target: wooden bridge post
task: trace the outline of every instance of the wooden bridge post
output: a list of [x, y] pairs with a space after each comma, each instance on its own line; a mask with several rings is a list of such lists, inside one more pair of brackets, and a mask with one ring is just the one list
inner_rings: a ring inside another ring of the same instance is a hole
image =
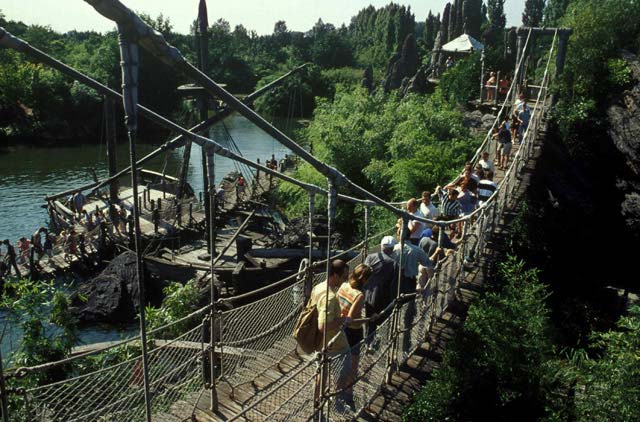
[[[104, 95], [105, 127], [106, 132], [105, 135], [107, 143], [107, 151], [109, 178], [115, 175], [117, 171], [117, 147], [115, 107], [115, 101]], [[109, 187], [110, 197], [110, 201], [114, 203], [118, 202], [118, 187], [117, 180], [112, 180]]]
[[483, 101], [484, 82], [485, 68], [485, 55], [484, 50], [482, 50], [481, 55], [481, 64], [480, 83], [480, 87], [479, 104], [481, 105]]
[[[336, 209], [337, 191], [333, 181], [327, 177], [328, 187], [328, 201], [327, 208], [328, 212], [327, 231], [327, 243], [326, 280], [325, 304], [328, 304], [329, 296], [329, 276], [331, 265], [331, 241], [332, 231], [335, 219]], [[330, 420], [329, 415], [329, 405], [325, 408], [326, 394], [329, 387], [328, 383], [330, 372], [327, 349], [328, 340], [326, 326], [323, 333], [320, 378], [320, 419]], [[329, 306], [325, 306], [325, 322], [328, 321], [328, 310]]]
[[1, 350], [0, 353], [0, 396], [3, 422], [9, 422], [8, 405], [8, 400], [6, 388], [4, 375], [3, 368], [3, 360]]
[[211, 276], [210, 283], [210, 298], [211, 302], [210, 315], [210, 363], [210, 410], [214, 412], [218, 410], [218, 400], [215, 379], [215, 335], [215, 306], [216, 300], [215, 277], [215, 265], [216, 261], [215, 252], [215, 245], [213, 241], [215, 238], [215, 205], [216, 191], [213, 183], [215, 171], [214, 168], [214, 152], [212, 148], [207, 148], [205, 152], [207, 160], [207, 173], [204, 177], [209, 179], [211, 183], [208, 184], [209, 190], [207, 193], [207, 198], [209, 205], [208, 209], [211, 214], [209, 217], [209, 239], [211, 240], [210, 259], [210, 272]]
[[133, 206], [134, 226], [134, 241], [136, 256], [136, 267], [139, 295], [138, 303], [140, 327], [140, 335], [142, 354], [141, 358], [143, 373], [145, 412], [147, 422], [151, 422], [151, 398], [149, 384], [149, 375], [147, 349], [145, 306], [145, 288], [140, 226], [140, 211], [138, 193], [138, 175], [136, 151], [138, 87], [138, 69], [139, 63], [138, 44], [130, 42], [123, 27], [118, 24], [119, 43], [121, 58], [123, 99], [125, 114], [125, 119], [129, 141]]
[[390, 337], [389, 340], [392, 344], [389, 355], [387, 364], [386, 383], [390, 384], [393, 374], [397, 369], [397, 350], [399, 343], [399, 326], [402, 304], [400, 303], [401, 291], [401, 287], [404, 276], [403, 265], [403, 261], [405, 238], [405, 228], [408, 224], [407, 218], [403, 215], [399, 236], [400, 251], [398, 263], [398, 271], [395, 303], [391, 321]]
[[457, 296], [460, 284], [464, 281], [464, 264], [466, 260], [466, 256], [468, 252], [467, 247], [468, 240], [467, 237], [468, 228], [469, 220], [465, 220], [463, 223], [462, 236], [462, 247], [461, 254], [462, 258], [460, 261], [460, 269], [458, 273], [458, 276], [455, 281], [455, 285], [453, 286], [454, 292], [454, 296]]
[[365, 229], [364, 236], [363, 259], [363, 263], [364, 261], [364, 257], [365, 259], [368, 254], [369, 248], [369, 242], [370, 210], [370, 206], [366, 205], [365, 204], [364, 211], [364, 215]]
[[308, 192], [309, 200], [309, 217], [308, 221], [309, 227], [309, 249], [308, 253], [307, 276], [305, 280], [304, 295], [305, 303], [309, 300], [313, 284], [313, 273], [311, 269], [312, 264], [313, 260], [313, 231], [315, 208], [315, 193], [311, 191]]
[[494, 105], [497, 106], [498, 106], [499, 102], [499, 89], [501, 72], [497, 70], [495, 87], [491, 89], [495, 89], [494, 101]]
[[516, 101], [518, 94], [519, 87], [521, 83], [522, 79], [522, 73], [523, 69], [518, 70], [521, 59], [523, 54], [523, 50], [526, 42], [527, 33], [523, 31], [518, 31], [517, 36], [517, 51], [515, 67], [514, 76], [514, 87], [517, 88], [513, 90], [511, 102], [515, 102]]

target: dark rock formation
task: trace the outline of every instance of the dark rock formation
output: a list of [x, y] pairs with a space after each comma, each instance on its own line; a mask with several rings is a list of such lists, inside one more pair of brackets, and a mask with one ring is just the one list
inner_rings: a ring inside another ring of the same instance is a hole
[[416, 43], [413, 34], [409, 34], [405, 39], [401, 53], [397, 53], [392, 56], [387, 67], [387, 73], [385, 77], [383, 85], [385, 92], [389, 92], [391, 90], [401, 88], [404, 79], [413, 77], [415, 75], [418, 63], [418, 55]]
[[371, 93], [373, 89], [373, 70], [371, 65], [370, 65], [364, 70], [363, 75], [361, 81], [361, 87], [365, 88]]
[[413, 76], [416, 72], [418, 68], [419, 61], [418, 50], [415, 38], [413, 34], [408, 34], [404, 41], [401, 54], [401, 59], [404, 65], [405, 69], [405, 76]]
[[443, 11], [442, 19], [440, 28], [441, 28], [440, 32], [442, 33], [441, 40], [441, 46], [448, 42], [449, 38], [449, 26], [451, 15], [451, 4], [447, 3]]
[[488, 131], [492, 126], [496, 116], [491, 114], [484, 114], [484, 116], [480, 110], [476, 110], [474, 111], [465, 113], [463, 122], [464, 126], [470, 128], [470, 129], [474, 135], [486, 135]]
[[72, 305], [71, 311], [82, 322], [129, 322], [136, 317], [139, 293], [136, 270], [136, 255], [132, 252], [125, 252], [117, 257], [97, 276], [85, 284], [81, 285], [78, 291], [71, 297]]
[[455, 34], [455, 36], [451, 38], [454, 39], [461, 35], [463, 32], [463, 1], [461, 0], [456, 0], [457, 3], [456, 8]]
[[400, 59], [400, 53], [395, 53], [390, 59], [387, 68], [387, 72], [382, 84], [385, 92], [388, 92], [393, 89], [399, 89], [403, 75], [402, 64], [397, 64]]
[[439, 74], [443, 64], [442, 54], [439, 51], [443, 44], [444, 35], [441, 29], [437, 34], [436, 39], [434, 43], [434, 48], [431, 57], [431, 71], [429, 76], [437, 77]]
[[409, 80], [406, 88], [403, 92], [404, 95], [409, 92], [422, 94], [427, 93], [428, 86], [427, 85], [427, 77], [428, 67], [423, 65], [418, 70], [414, 76]]
[[627, 62], [631, 70], [634, 85], [625, 91], [613, 100], [607, 111], [609, 126], [608, 133], [614, 146], [622, 155], [625, 161], [618, 177], [617, 187], [625, 197], [621, 205], [621, 212], [627, 226], [634, 233], [636, 238], [640, 238], [640, 62], [637, 56], [623, 51], [623, 57]]

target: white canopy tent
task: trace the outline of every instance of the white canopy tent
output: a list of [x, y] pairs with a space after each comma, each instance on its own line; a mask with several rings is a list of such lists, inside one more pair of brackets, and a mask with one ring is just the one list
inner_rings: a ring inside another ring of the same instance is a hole
[[441, 51], [445, 52], [462, 53], [470, 53], [474, 51], [479, 51], [484, 50], [484, 45], [474, 38], [467, 34], [463, 34], [441, 47]]

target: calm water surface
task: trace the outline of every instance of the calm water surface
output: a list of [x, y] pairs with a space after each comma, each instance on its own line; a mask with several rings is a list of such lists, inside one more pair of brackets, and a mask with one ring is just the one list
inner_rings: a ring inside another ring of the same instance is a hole
[[[44, 207], [44, 196], [92, 182], [92, 170], [101, 178], [108, 176], [106, 153], [106, 147], [103, 140], [97, 139], [94, 145], [86, 144], [75, 146], [47, 147], [28, 147], [14, 146], [0, 149], [0, 239], [8, 238], [15, 242], [21, 236], [31, 235], [38, 227], [45, 225], [48, 216]], [[252, 160], [259, 158], [262, 163], [274, 153], [279, 160], [289, 151], [241, 116], [235, 115], [225, 120], [225, 125], [216, 125], [212, 130], [211, 137], [223, 145], [227, 147], [228, 132], [244, 156]], [[166, 174], [177, 176], [184, 149], [180, 148], [157, 157], [143, 166], [148, 169], [162, 172], [166, 160]], [[202, 191], [201, 149], [195, 144], [192, 149], [188, 178], [190, 183], [196, 192]], [[234, 164], [231, 160], [216, 156], [216, 181], [235, 169]], [[122, 142], [118, 147], [118, 170], [129, 165], [128, 144]], [[155, 143], [138, 143], [137, 149], [138, 158], [142, 157], [168, 139], [162, 139]]]
[[[95, 145], [87, 144], [75, 146], [45, 147], [32, 147], [14, 146], [0, 149], [0, 240], [8, 238], [14, 243], [20, 236], [28, 236], [40, 227], [46, 225], [47, 217], [43, 196], [92, 182], [92, 170], [101, 178], [108, 176], [105, 140], [96, 139]], [[241, 116], [234, 115], [212, 128], [210, 136], [224, 146], [228, 145], [230, 135], [244, 156], [254, 161], [259, 157], [262, 163], [273, 154], [280, 160], [289, 151]], [[184, 151], [180, 149], [166, 153], [145, 164], [145, 168], [177, 176]], [[81, 341], [87, 343], [117, 339], [132, 334], [136, 327], [125, 328], [123, 332], [110, 327], [95, 327], [81, 331]], [[202, 176], [201, 149], [196, 144], [192, 148], [188, 179], [196, 192], [202, 191]], [[5, 326], [2, 342], [2, 351], [5, 356], [19, 344], [21, 334], [17, 328], [6, 324], [4, 315], [0, 312], [0, 334]], [[236, 168], [231, 160], [216, 156], [216, 182]], [[118, 170], [129, 165], [128, 144], [122, 142], [118, 147]], [[156, 143], [137, 143], [138, 158], [142, 157], [168, 139], [161, 139]]]

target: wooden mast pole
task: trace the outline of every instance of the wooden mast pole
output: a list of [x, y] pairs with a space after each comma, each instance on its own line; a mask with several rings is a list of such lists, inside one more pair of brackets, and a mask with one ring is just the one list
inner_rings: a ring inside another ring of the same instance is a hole
[[134, 226], [134, 241], [136, 257], [136, 269], [139, 297], [138, 301], [140, 328], [140, 335], [142, 354], [141, 358], [143, 379], [146, 422], [151, 422], [151, 398], [149, 382], [145, 311], [145, 286], [140, 226], [140, 213], [138, 199], [138, 176], [136, 148], [137, 127], [138, 79], [138, 67], [139, 63], [137, 43], [131, 42], [125, 28], [118, 24], [120, 52], [121, 56], [123, 103], [130, 150], [131, 180], [133, 193], [132, 198], [132, 206]]
[[[114, 100], [105, 95], [104, 98], [105, 122], [108, 164], [108, 173], [110, 178], [114, 176], [117, 172], [117, 155], [116, 148], [117, 144], [116, 127], [115, 104]], [[110, 191], [110, 203], [114, 204], [118, 202], [118, 188], [117, 179], [111, 179], [109, 193]]]
[[[197, 25], [198, 55], [198, 68], [203, 74], [207, 74], [208, 42], [208, 21], [206, 0], [200, 0], [199, 4]], [[211, 205], [209, 200], [204, 200], [205, 216], [205, 235], [207, 242], [207, 248], [210, 254], [215, 255], [215, 246], [212, 242], [211, 229], [212, 225], [211, 216]], [[208, 195], [212, 181], [210, 181], [207, 172], [207, 152], [205, 148], [201, 148], [202, 162], [203, 186], [203, 192]], [[198, 100], [199, 113], [201, 121], [207, 119], [208, 105], [208, 94], [204, 89]]]

